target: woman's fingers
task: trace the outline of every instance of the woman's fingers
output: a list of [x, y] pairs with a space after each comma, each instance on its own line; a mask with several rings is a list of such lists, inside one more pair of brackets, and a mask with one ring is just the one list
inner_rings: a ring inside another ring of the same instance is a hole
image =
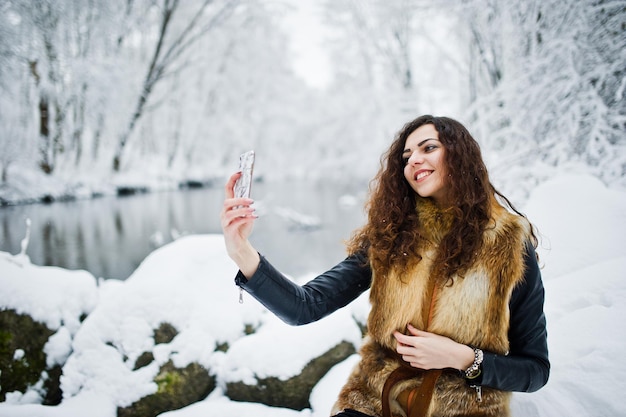
[[409, 323], [408, 325], [407, 323], [407, 328], [409, 331], [413, 336], [421, 336], [425, 337], [431, 334], [431, 333], [424, 331], [418, 329]]
[[254, 203], [254, 200], [247, 198], [230, 198], [225, 200], [223, 204], [223, 208], [221, 213], [222, 225], [223, 227], [231, 223], [233, 219], [235, 219], [243, 217], [247, 217], [255, 213], [255, 209], [250, 206]]
[[396, 331], [394, 333], [397, 343], [396, 351], [407, 362], [412, 366], [423, 369], [439, 369], [448, 368], [465, 369], [468, 362], [471, 364], [471, 358], [473, 351], [465, 345], [458, 343], [447, 337], [433, 333], [420, 330], [408, 324], [407, 328], [410, 334], [408, 335]]
[[236, 223], [242, 222], [239, 219], [247, 217], [254, 213], [254, 209], [250, 207], [254, 201], [249, 198], [234, 198], [234, 186], [237, 180], [241, 177], [242, 173], [240, 172], [236, 172], [230, 176], [225, 185], [224, 192], [225, 190], [225, 198], [222, 210], [220, 214], [222, 227], [223, 229], [232, 224], [235, 219]]
[[234, 198], [234, 186], [237, 180], [241, 177], [241, 172], [237, 172], [230, 176], [225, 185], [225, 198], [220, 215], [220, 221], [226, 243], [228, 253], [237, 253], [245, 244], [246, 240], [251, 233], [254, 221], [257, 217], [255, 213], [255, 209], [252, 206], [254, 200], [242, 197]]
[[406, 345], [410, 345], [415, 346], [416, 338], [421, 337], [428, 337], [434, 334], [428, 332], [422, 331], [414, 327], [409, 324], [407, 328], [411, 334], [410, 335], [406, 335], [397, 331], [394, 332], [394, 336], [399, 343]]
[[225, 185], [225, 193], [226, 199], [232, 199], [234, 196], [234, 186], [236, 182], [241, 176], [242, 175], [241, 171], [238, 171], [230, 176], [229, 179]]

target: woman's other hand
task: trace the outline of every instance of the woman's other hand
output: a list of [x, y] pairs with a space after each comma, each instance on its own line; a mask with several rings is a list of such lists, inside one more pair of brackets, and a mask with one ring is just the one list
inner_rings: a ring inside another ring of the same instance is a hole
[[233, 189], [237, 179], [241, 176], [241, 172], [237, 172], [230, 177], [225, 186], [225, 198], [220, 215], [221, 225], [224, 237], [226, 249], [228, 254], [238, 266], [241, 271], [248, 279], [252, 277], [258, 266], [260, 259], [258, 252], [253, 248], [248, 239], [252, 231], [257, 216], [252, 205], [254, 201], [249, 198], [234, 198], [234, 193]]
[[399, 332], [393, 332], [397, 342], [397, 353], [401, 355], [404, 360], [414, 367], [422, 369], [437, 369], [452, 368], [462, 370], [466, 369], [473, 363], [474, 357], [474, 350], [468, 346], [458, 343], [447, 337], [424, 331], [418, 329], [409, 324], [407, 328], [410, 334], [406, 335]]

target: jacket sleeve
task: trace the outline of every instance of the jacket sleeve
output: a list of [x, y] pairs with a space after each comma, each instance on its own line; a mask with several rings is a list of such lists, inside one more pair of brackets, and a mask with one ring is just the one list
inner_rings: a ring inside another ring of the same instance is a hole
[[293, 325], [301, 325], [316, 321], [345, 306], [369, 288], [371, 281], [371, 271], [365, 257], [357, 254], [348, 257], [331, 269], [305, 284], [301, 286], [287, 278], [275, 268], [262, 256], [258, 269], [249, 281], [239, 270], [234, 282], [245, 290], [286, 323]]
[[510, 303], [510, 324], [509, 333], [510, 351], [508, 355], [500, 355], [489, 352], [484, 352], [482, 379], [479, 383], [483, 385], [507, 391], [530, 392], [536, 391], [546, 384], [549, 376], [550, 366], [548, 355], [546, 321], [543, 309], [544, 303], [544, 289], [534, 250], [531, 245], [527, 245], [525, 256], [526, 270], [524, 281], [514, 289]]

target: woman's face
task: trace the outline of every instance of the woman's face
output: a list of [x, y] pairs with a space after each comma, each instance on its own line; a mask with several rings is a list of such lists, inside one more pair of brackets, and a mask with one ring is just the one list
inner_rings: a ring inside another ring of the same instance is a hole
[[421, 126], [411, 133], [407, 138], [402, 156], [406, 164], [404, 170], [404, 176], [413, 190], [422, 197], [432, 197], [438, 205], [446, 204], [447, 198], [447, 170], [444, 161], [445, 149], [439, 140], [439, 136], [433, 124], [426, 124]]

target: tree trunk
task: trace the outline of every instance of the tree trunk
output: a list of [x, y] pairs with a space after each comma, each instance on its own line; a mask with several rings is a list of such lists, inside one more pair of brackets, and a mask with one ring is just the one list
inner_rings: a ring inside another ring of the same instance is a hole
[[143, 82], [142, 91], [127, 129], [120, 135], [113, 158], [112, 169], [116, 172], [120, 170], [122, 158], [129, 139], [132, 134], [137, 122], [142, 116], [148, 99], [154, 87], [162, 78], [167, 69], [171, 67], [182, 54], [205, 33], [209, 31], [229, 13], [235, 8], [237, 1], [229, 1], [203, 26], [198, 28], [207, 7], [214, 0], [204, 0], [182, 31], [172, 40], [170, 45], [165, 45], [166, 35], [179, 4], [179, 0], [163, 0], [162, 9], [162, 18], [158, 38], [153, 55]]
[[121, 169], [121, 159], [129, 138], [133, 131], [137, 121], [138, 121], [142, 114], [149, 95], [154, 84], [148, 79], [144, 83], [144, 88], [142, 94], [140, 95], [136, 110], [133, 114], [128, 127], [120, 136], [114, 156], [112, 168], [116, 173]]
[[3, 164], [1, 176], [1, 181], [2, 183], [6, 183], [8, 179], [8, 168], [10, 164], [7, 162], [6, 162]]
[[[47, 98], [41, 90], [39, 93], [40, 94], [38, 107], [39, 115], [39, 148], [40, 158], [39, 165], [44, 173], [49, 174], [52, 172], [52, 164], [50, 160], [50, 148], [49, 113], [49, 103]], [[40, 76], [37, 67], [37, 61], [30, 61], [29, 64], [31, 74], [34, 78], [36, 87], [40, 85]]]
[[39, 164], [41, 168], [46, 174], [50, 174], [52, 171], [52, 164], [50, 160], [50, 147], [51, 149], [49, 131], [49, 104], [46, 98], [42, 95], [39, 102], [39, 114], [40, 126], [39, 130], [40, 142], [40, 160]]
[[88, 88], [86, 83], [83, 83], [80, 94], [78, 98], [78, 102], [74, 110], [74, 130], [72, 136], [72, 143], [75, 153], [75, 165], [78, 166], [82, 157], [83, 145], [83, 137], [85, 114], [86, 93]]
[[52, 154], [51, 158], [52, 166], [53, 171], [57, 164], [57, 157], [65, 151], [65, 147], [63, 141], [63, 133], [64, 129], [63, 125], [65, 117], [64, 111], [56, 98], [54, 102], [55, 116], [54, 120], [55, 126], [55, 130], [54, 135], [52, 141]]
[[100, 142], [102, 134], [104, 127], [104, 114], [99, 110], [96, 127], [93, 140], [92, 149], [92, 160], [97, 161], [99, 154]]
[[158, 41], [155, 48], [148, 71], [144, 80], [141, 93], [139, 97], [135, 111], [132, 116], [127, 129], [120, 135], [115, 153], [113, 159], [112, 169], [117, 173], [121, 167], [121, 159], [129, 138], [133, 131], [136, 124], [143, 112], [145, 105], [154, 85], [163, 73], [164, 68], [159, 62], [164, 44], [165, 37], [172, 17], [178, 5], [178, 1], [174, 1], [170, 6], [168, 0], [165, 1]]

